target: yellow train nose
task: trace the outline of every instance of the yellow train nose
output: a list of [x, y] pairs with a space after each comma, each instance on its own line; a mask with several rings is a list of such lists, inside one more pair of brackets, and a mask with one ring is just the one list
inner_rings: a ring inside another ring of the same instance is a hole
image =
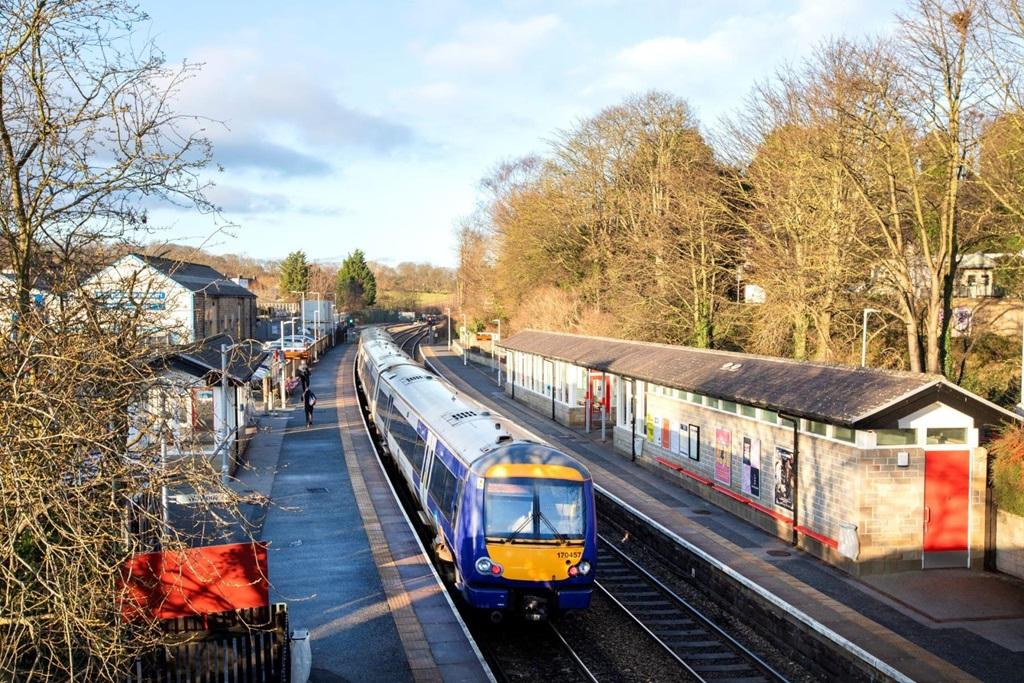
[[510, 580], [533, 581], [551, 581], [564, 580], [570, 577], [569, 569], [580, 562], [583, 552], [583, 547], [570, 547], [532, 546], [521, 544], [486, 544], [487, 552], [491, 559], [503, 567], [502, 576]]

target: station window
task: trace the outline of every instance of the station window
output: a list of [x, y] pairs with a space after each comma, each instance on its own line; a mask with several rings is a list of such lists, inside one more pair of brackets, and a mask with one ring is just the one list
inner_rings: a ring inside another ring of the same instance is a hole
[[679, 399], [683, 399], [683, 393], [682, 391], [678, 389], [674, 389], [673, 394], [674, 398]]
[[955, 444], [967, 444], [967, 428], [928, 428], [926, 431], [926, 443], [930, 445]]
[[771, 411], [762, 409], [760, 412], [760, 419], [767, 422], [774, 424], [778, 424], [778, 413]]
[[711, 408], [719, 408], [719, 400], [709, 396], [704, 397], [705, 401], [705, 405]]
[[878, 446], [892, 446], [913, 445], [917, 443], [916, 429], [880, 429], [876, 431], [876, 442]]
[[806, 423], [806, 431], [813, 434], [823, 436], [827, 436], [828, 428], [827, 424], [815, 421], [807, 420]]
[[740, 414], [746, 417], [752, 418], [756, 418], [757, 410], [755, 407], [743, 404], [739, 405]]
[[737, 409], [737, 404], [734, 402], [722, 400], [720, 405], [720, 409], [727, 412], [735, 413]]
[[852, 443], [855, 442], [855, 430], [838, 426], [833, 426], [833, 437], [840, 440]]
[[697, 403], [698, 404], [702, 403], [702, 396], [698, 393], [691, 392], [687, 392], [686, 397], [687, 400], [693, 403]]

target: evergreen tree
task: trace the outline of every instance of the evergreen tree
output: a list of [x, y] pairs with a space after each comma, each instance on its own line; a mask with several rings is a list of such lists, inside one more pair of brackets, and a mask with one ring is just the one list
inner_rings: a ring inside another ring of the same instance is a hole
[[376, 278], [366, 262], [364, 253], [357, 249], [346, 258], [338, 272], [336, 280], [336, 289], [339, 299], [345, 301], [347, 308], [355, 308], [374, 305], [376, 298]]
[[310, 267], [302, 250], [292, 252], [282, 261], [280, 268], [279, 293], [280, 298], [289, 298], [294, 291], [307, 291], [309, 287]]

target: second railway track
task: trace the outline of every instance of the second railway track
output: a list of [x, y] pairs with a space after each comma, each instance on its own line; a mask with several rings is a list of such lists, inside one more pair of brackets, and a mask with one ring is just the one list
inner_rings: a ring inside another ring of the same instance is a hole
[[739, 683], [764, 683], [788, 680], [759, 656], [733, 637], [606, 538], [599, 535], [598, 556], [598, 587], [622, 610], [643, 627], [650, 637], [681, 663], [697, 680]]

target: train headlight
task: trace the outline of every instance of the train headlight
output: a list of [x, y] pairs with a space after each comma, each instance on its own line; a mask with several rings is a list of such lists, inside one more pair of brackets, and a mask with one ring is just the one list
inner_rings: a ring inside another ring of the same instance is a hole
[[592, 566], [588, 561], [584, 560], [577, 564], [580, 575], [586, 575], [590, 573]]
[[501, 574], [503, 570], [499, 564], [495, 563], [487, 557], [481, 557], [476, 561], [475, 566], [476, 570], [481, 574], [497, 576]]

